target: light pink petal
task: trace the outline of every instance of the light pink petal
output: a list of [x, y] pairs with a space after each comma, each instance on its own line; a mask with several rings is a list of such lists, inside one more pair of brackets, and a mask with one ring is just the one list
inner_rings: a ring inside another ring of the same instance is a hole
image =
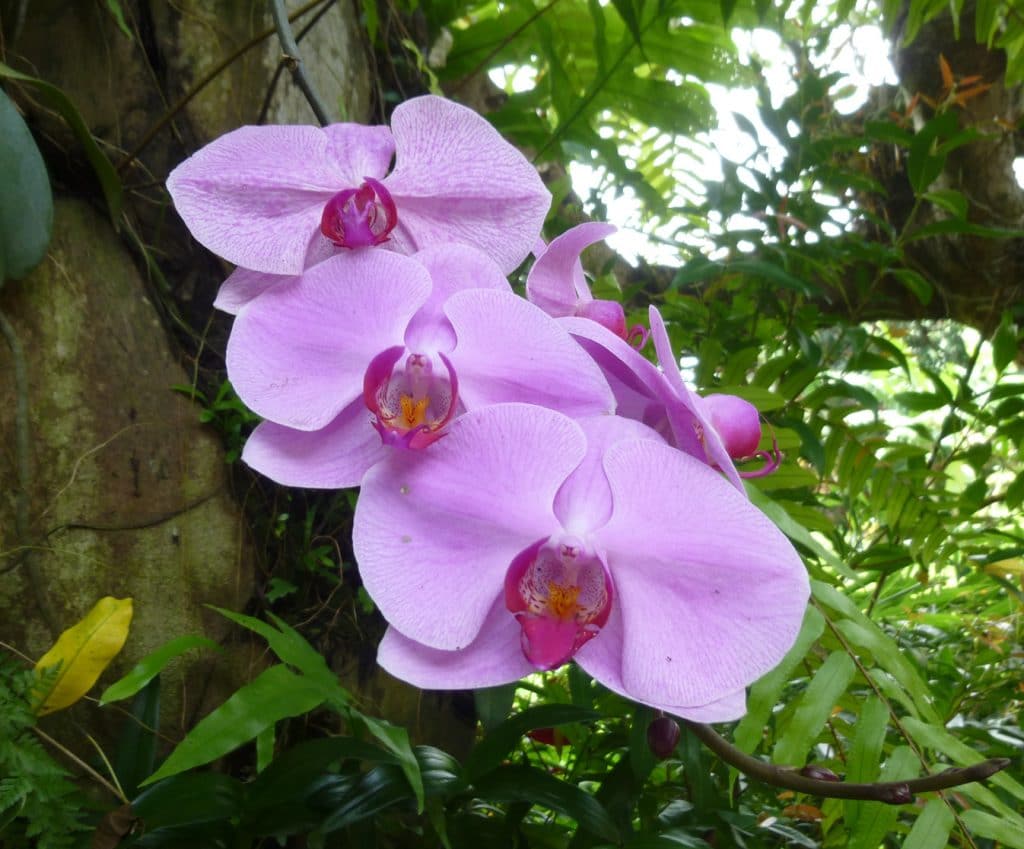
[[625, 697], [690, 720], [703, 723], [732, 721], [741, 717], [746, 711], [746, 694], [744, 689], [704, 705], [676, 705], [643, 699], [627, 689], [622, 679], [622, 660], [623, 630], [621, 614], [617, 605], [601, 632], [581, 648], [574, 659], [585, 671], [607, 688]]
[[615, 232], [617, 228], [612, 225], [599, 222], [586, 222], [572, 228], [554, 239], [538, 257], [527, 277], [526, 291], [528, 299], [553, 317], [568, 316], [574, 314], [579, 303], [593, 300], [580, 261], [580, 255], [585, 248], [605, 238]]
[[614, 398], [598, 367], [557, 321], [524, 299], [509, 293], [491, 290], [472, 290], [457, 293], [448, 300], [444, 309], [454, 328], [458, 342], [450, 357], [458, 373], [463, 403], [470, 409], [496, 403], [516, 401], [544, 406], [575, 417], [613, 412]]
[[318, 430], [326, 426], [363, 391], [363, 375], [373, 356], [402, 341], [406, 324], [430, 294], [430, 280], [424, 267], [413, 260], [387, 251], [365, 250], [342, 253], [313, 267], [293, 281], [270, 288], [239, 312], [227, 345], [228, 375], [245, 404], [265, 418], [299, 430]]
[[351, 403], [327, 426], [317, 431], [299, 431], [269, 422], [262, 422], [247, 439], [242, 458], [250, 467], [281, 484], [305, 488], [336, 489], [358, 486], [366, 471], [386, 456], [388, 451], [371, 423], [371, 415], [360, 397]]
[[391, 132], [387, 126], [368, 126], [351, 123], [338, 123], [322, 128], [330, 141], [330, 149], [339, 172], [347, 178], [348, 184], [338, 189], [358, 187], [366, 177], [379, 180], [386, 175], [394, 155], [395, 145]]
[[468, 647], [477, 635], [496, 597], [502, 593], [506, 571], [517, 554], [534, 542], [561, 530], [552, 506], [557, 489], [582, 458], [586, 441], [578, 426], [566, 417], [545, 409], [523, 405], [502, 405], [467, 413], [452, 423], [448, 435], [421, 452], [394, 452], [365, 475], [355, 515], [353, 545], [364, 585], [387, 620], [407, 637], [432, 648], [454, 650]]
[[427, 248], [413, 255], [413, 259], [426, 266], [432, 281], [431, 296], [415, 315], [406, 332], [406, 343], [410, 350], [449, 351], [455, 344], [454, 332], [442, 308], [450, 296], [459, 291], [477, 288], [493, 289], [511, 293], [511, 287], [498, 266], [484, 253], [467, 245], [452, 244]]
[[328, 134], [318, 128], [302, 126], [246, 126], [229, 133], [208, 144], [178, 166], [168, 177], [167, 186], [178, 212], [193, 235], [204, 246], [236, 265], [272, 274], [298, 274], [303, 270], [308, 246], [318, 229], [324, 203], [335, 193], [347, 187], [349, 176], [336, 162]]
[[683, 440], [690, 440], [694, 421], [699, 427], [704, 449], [703, 453], [709, 463], [721, 470], [739, 492], [745, 493], [745, 488], [739, 475], [709, 416], [704, 413], [700, 398], [685, 385], [679, 370], [678, 361], [674, 355], [663, 319], [655, 306], [650, 306], [649, 311], [651, 335], [662, 369], [675, 395], [677, 403], [666, 404], [673, 430], [680, 441], [681, 449], [696, 456], [701, 454], [687, 446]]
[[611, 493], [603, 467], [603, 457], [610, 446], [623, 440], [652, 439], [662, 442], [662, 438], [653, 430], [639, 422], [614, 415], [584, 417], [577, 421], [587, 437], [587, 451], [583, 460], [558, 491], [555, 502], [555, 511], [564, 528], [570, 533], [584, 537], [607, 522], [612, 512]]
[[520, 628], [513, 615], [506, 610], [500, 596], [489, 612], [473, 642], [460, 651], [446, 651], [427, 647], [404, 636], [392, 626], [388, 629], [378, 649], [377, 663], [392, 675], [422, 689], [473, 689], [496, 686], [516, 681], [536, 671], [525, 658], [520, 647]]
[[606, 550], [622, 616], [622, 683], [627, 691], [643, 702], [672, 705], [704, 705], [736, 693], [776, 665], [794, 641], [800, 627], [809, 592], [807, 573], [791, 544], [769, 520], [708, 466], [663, 444], [649, 440], [617, 443], [606, 453], [605, 466], [615, 507], [610, 522], [594, 534], [595, 542]]
[[408, 254], [437, 243], [460, 242], [478, 247], [493, 258], [505, 274], [510, 273], [526, 258], [538, 237], [552, 199], [530, 162], [483, 118], [462, 105], [434, 96], [424, 96], [407, 101], [396, 108], [391, 119], [396, 145], [396, 165], [384, 183], [397, 204], [399, 221], [392, 237]]
[[247, 304], [268, 289], [294, 279], [292, 275], [275, 275], [250, 270], [239, 266], [221, 284], [213, 306], [234, 316]]

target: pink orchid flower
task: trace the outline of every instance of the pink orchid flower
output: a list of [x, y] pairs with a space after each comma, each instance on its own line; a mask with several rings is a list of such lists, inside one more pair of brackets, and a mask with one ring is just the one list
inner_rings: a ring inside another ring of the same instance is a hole
[[385, 445], [418, 450], [440, 439], [449, 423], [463, 411], [499, 402], [520, 401], [545, 405], [572, 415], [608, 413], [615, 402], [599, 369], [557, 322], [513, 293], [499, 268], [488, 257], [465, 245], [449, 245], [422, 251], [410, 257], [384, 251], [347, 252], [325, 260], [284, 285], [267, 290], [239, 310], [227, 347], [228, 374], [241, 399], [265, 420], [248, 439], [242, 458], [255, 469], [284, 484], [317, 488], [357, 486], [368, 468], [388, 454]]
[[655, 432], [640, 423], [611, 415], [572, 420], [554, 411], [524, 404], [503, 404], [468, 412], [452, 424], [446, 438], [419, 455], [394, 454], [375, 466], [364, 478], [355, 516], [354, 549], [365, 586], [390, 625], [378, 652], [378, 662], [393, 675], [425, 689], [492, 687], [573, 660], [608, 688], [635, 700], [698, 721], [730, 721], [745, 712], [744, 688], [779, 663], [798, 633], [809, 592], [808, 579], [798, 554], [777, 528], [709, 466], [665, 444]]
[[616, 226], [600, 222], [585, 222], [574, 227], [557, 237], [545, 246], [542, 240], [534, 251], [537, 258], [527, 277], [526, 290], [527, 298], [550, 315], [557, 318], [575, 316], [595, 321], [626, 341], [639, 337], [642, 343], [646, 338], [646, 332], [639, 326], [627, 330], [625, 313], [621, 304], [615, 301], [595, 299], [592, 294], [580, 260], [581, 253], [586, 248], [616, 232]]
[[397, 106], [390, 127], [338, 123], [322, 129], [310, 126], [247, 126], [228, 133], [199, 150], [170, 174], [167, 184], [176, 208], [198, 242], [254, 275], [293, 275], [342, 249], [382, 245], [407, 255], [429, 246], [457, 241], [485, 249], [506, 275], [519, 265], [533, 247], [550, 204], [550, 195], [531, 164], [484, 119], [463, 106], [436, 96], [423, 96]]

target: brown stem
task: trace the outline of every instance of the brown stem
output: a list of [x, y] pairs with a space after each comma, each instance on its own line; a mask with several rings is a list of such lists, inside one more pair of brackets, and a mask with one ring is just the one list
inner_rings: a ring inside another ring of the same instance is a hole
[[821, 797], [884, 802], [888, 804], [906, 804], [912, 801], [915, 793], [941, 790], [985, 779], [1010, 765], [1010, 758], [993, 758], [971, 766], [953, 768], [920, 778], [891, 782], [858, 783], [817, 779], [809, 777], [792, 768], [780, 767], [755, 758], [738, 749], [707, 725], [684, 720], [686, 727], [706, 746], [721, 759], [749, 777], [770, 785]]

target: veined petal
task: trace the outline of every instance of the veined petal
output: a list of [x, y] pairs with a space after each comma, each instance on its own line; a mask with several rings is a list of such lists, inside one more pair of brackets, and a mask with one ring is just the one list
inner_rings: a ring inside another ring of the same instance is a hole
[[391, 237], [409, 254], [436, 243], [461, 242], [486, 250], [506, 275], [515, 269], [529, 253], [539, 235], [552, 198], [529, 161], [482, 117], [455, 102], [428, 95], [404, 102], [395, 109], [391, 123], [396, 143], [396, 165], [384, 182], [399, 208], [399, 222]]
[[303, 126], [248, 126], [232, 131], [203, 147], [171, 172], [166, 183], [178, 212], [193, 235], [202, 245], [237, 265], [263, 272], [286, 275], [302, 273], [309, 243], [317, 231], [324, 203], [336, 192], [347, 186], [348, 174], [337, 162], [328, 134], [318, 128]]
[[388, 454], [371, 422], [372, 416], [360, 397], [345, 407], [329, 425], [317, 431], [300, 431], [265, 421], [256, 428], [246, 442], [242, 458], [250, 467], [277, 482], [289, 486], [320, 489], [338, 489], [357, 486], [368, 469]]
[[599, 635], [580, 649], [574, 659], [585, 671], [607, 688], [627, 698], [693, 721], [705, 723], [733, 721], [746, 713], [746, 693], [744, 689], [704, 705], [674, 705], [642, 698], [627, 689], [622, 678], [622, 654], [623, 632], [621, 613], [616, 606]]
[[318, 430], [326, 426], [357, 397], [362, 397], [364, 373], [374, 355], [401, 342], [408, 321], [430, 294], [430, 280], [424, 267], [413, 260], [387, 251], [367, 250], [342, 253], [313, 267], [295, 280], [269, 289], [239, 312], [226, 348], [229, 377], [244, 402], [263, 417], [299, 430]]
[[[700, 398], [685, 385], [679, 370], [678, 361], [673, 352], [663, 319], [655, 306], [650, 306], [649, 311], [651, 334], [662, 370], [675, 394], [676, 403], [668, 403], [667, 409], [673, 430], [681, 444], [691, 438], [691, 434], [696, 431], [708, 462], [722, 471], [739, 492], [745, 493], [745, 488], [728, 452], [713, 425], [709, 416], [704, 413]], [[695, 456], [700, 456], [697, 452], [689, 450]]]
[[598, 367], [556, 320], [522, 298], [509, 293], [491, 290], [472, 290], [455, 293], [443, 307], [454, 328], [458, 342], [450, 357], [458, 373], [463, 402], [467, 409], [498, 403], [515, 401], [539, 405], [577, 417], [614, 411], [614, 398]]
[[622, 684], [629, 693], [646, 703], [672, 705], [704, 705], [735, 693], [775, 666], [793, 643], [800, 627], [809, 592], [808, 578], [800, 558], [784, 535], [739, 493], [705, 464], [659, 443], [650, 440], [613, 444], [604, 458], [615, 510], [607, 525], [594, 533], [595, 544], [604, 547], [616, 587], [622, 618]]
[[553, 317], [573, 316], [579, 303], [593, 300], [580, 260], [580, 255], [584, 249], [617, 231], [617, 227], [600, 222], [586, 222], [572, 228], [554, 239], [538, 257], [527, 277], [526, 291], [528, 299]]
[[528, 405], [507, 404], [465, 413], [451, 424], [447, 435], [422, 452], [395, 452], [366, 474], [354, 517], [353, 544], [363, 583], [387, 620], [409, 638], [428, 647], [452, 651], [470, 646], [502, 589], [509, 564], [527, 546], [560, 530], [552, 507], [556, 491], [585, 453], [585, 436], [573, 421], [552, 411]]
[[489, 256], [474, 248], [459, 243], [427, 248], [414, 254], [412, 258], [426, 267], [431, 277], [432, 289], [430, 297], [413, 318], [406, 332], [406, 344], [411, 350], [450, 351], [455, 345], [454, 331], [442, 309], [449, 297], [459, 291], [478, 288], [498, 290], [511, 293], [511, 287], [501, 270]]
[[587, 449], [584, 458], [558, 491], [555, 501], [555, 512], [567, 532], [584, 537], [607, 522], [612, 512], [611, 492], [603, 466], [603, 456], [611, 445], [624, 440], [651, 439], [662, 442], [662, 438], [653, 430], [639, 422], [617, 416], [588, 416], [577, 421], [587, 437]]
[[352, 123], [338, 123], [324, 127], [323, 131], [329, 139], [331, 153], [339, 173], [345, 176], [347, 186], [357, 186], [366, 178], [380, 180], [387, 174], [395, 151], [394, 137], [387, 126], [368, 126]]
[[422, 689], [473, 689], [496, 686], [516, 681], [536, 671], [525, 658], [520, 648], [519, 625], [499, 599], [492, 607], [473, 642], [458, 652], [430, 648], [404, 636], [394, 627], [389, 627], [378, 649], [377, 663], [393, 676]]
[[239, 266], [227, 277], [220, 287], [213, 305], [216, 308], [235, 316], [243, 307], [262, 293], [277, 285], [281, 285], [296, 278], [292, 275], [278, 275], [259, 272]]

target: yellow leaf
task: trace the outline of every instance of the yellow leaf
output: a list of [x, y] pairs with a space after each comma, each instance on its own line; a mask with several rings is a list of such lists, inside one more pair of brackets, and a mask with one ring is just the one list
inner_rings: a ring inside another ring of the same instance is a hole
[[59, 665], [48, 692], [40, 698], [36, 713], [42, 715], [67, 707], [79, 700], [93, 685], [99, 676], [121, 649], [127, 637], [133, 611], [131, 598], [121, 599], [106, 597], [99, 601], [81, 621], [63, 632], [55, 644], [37, 663], [35, 669], [37, 673]]

